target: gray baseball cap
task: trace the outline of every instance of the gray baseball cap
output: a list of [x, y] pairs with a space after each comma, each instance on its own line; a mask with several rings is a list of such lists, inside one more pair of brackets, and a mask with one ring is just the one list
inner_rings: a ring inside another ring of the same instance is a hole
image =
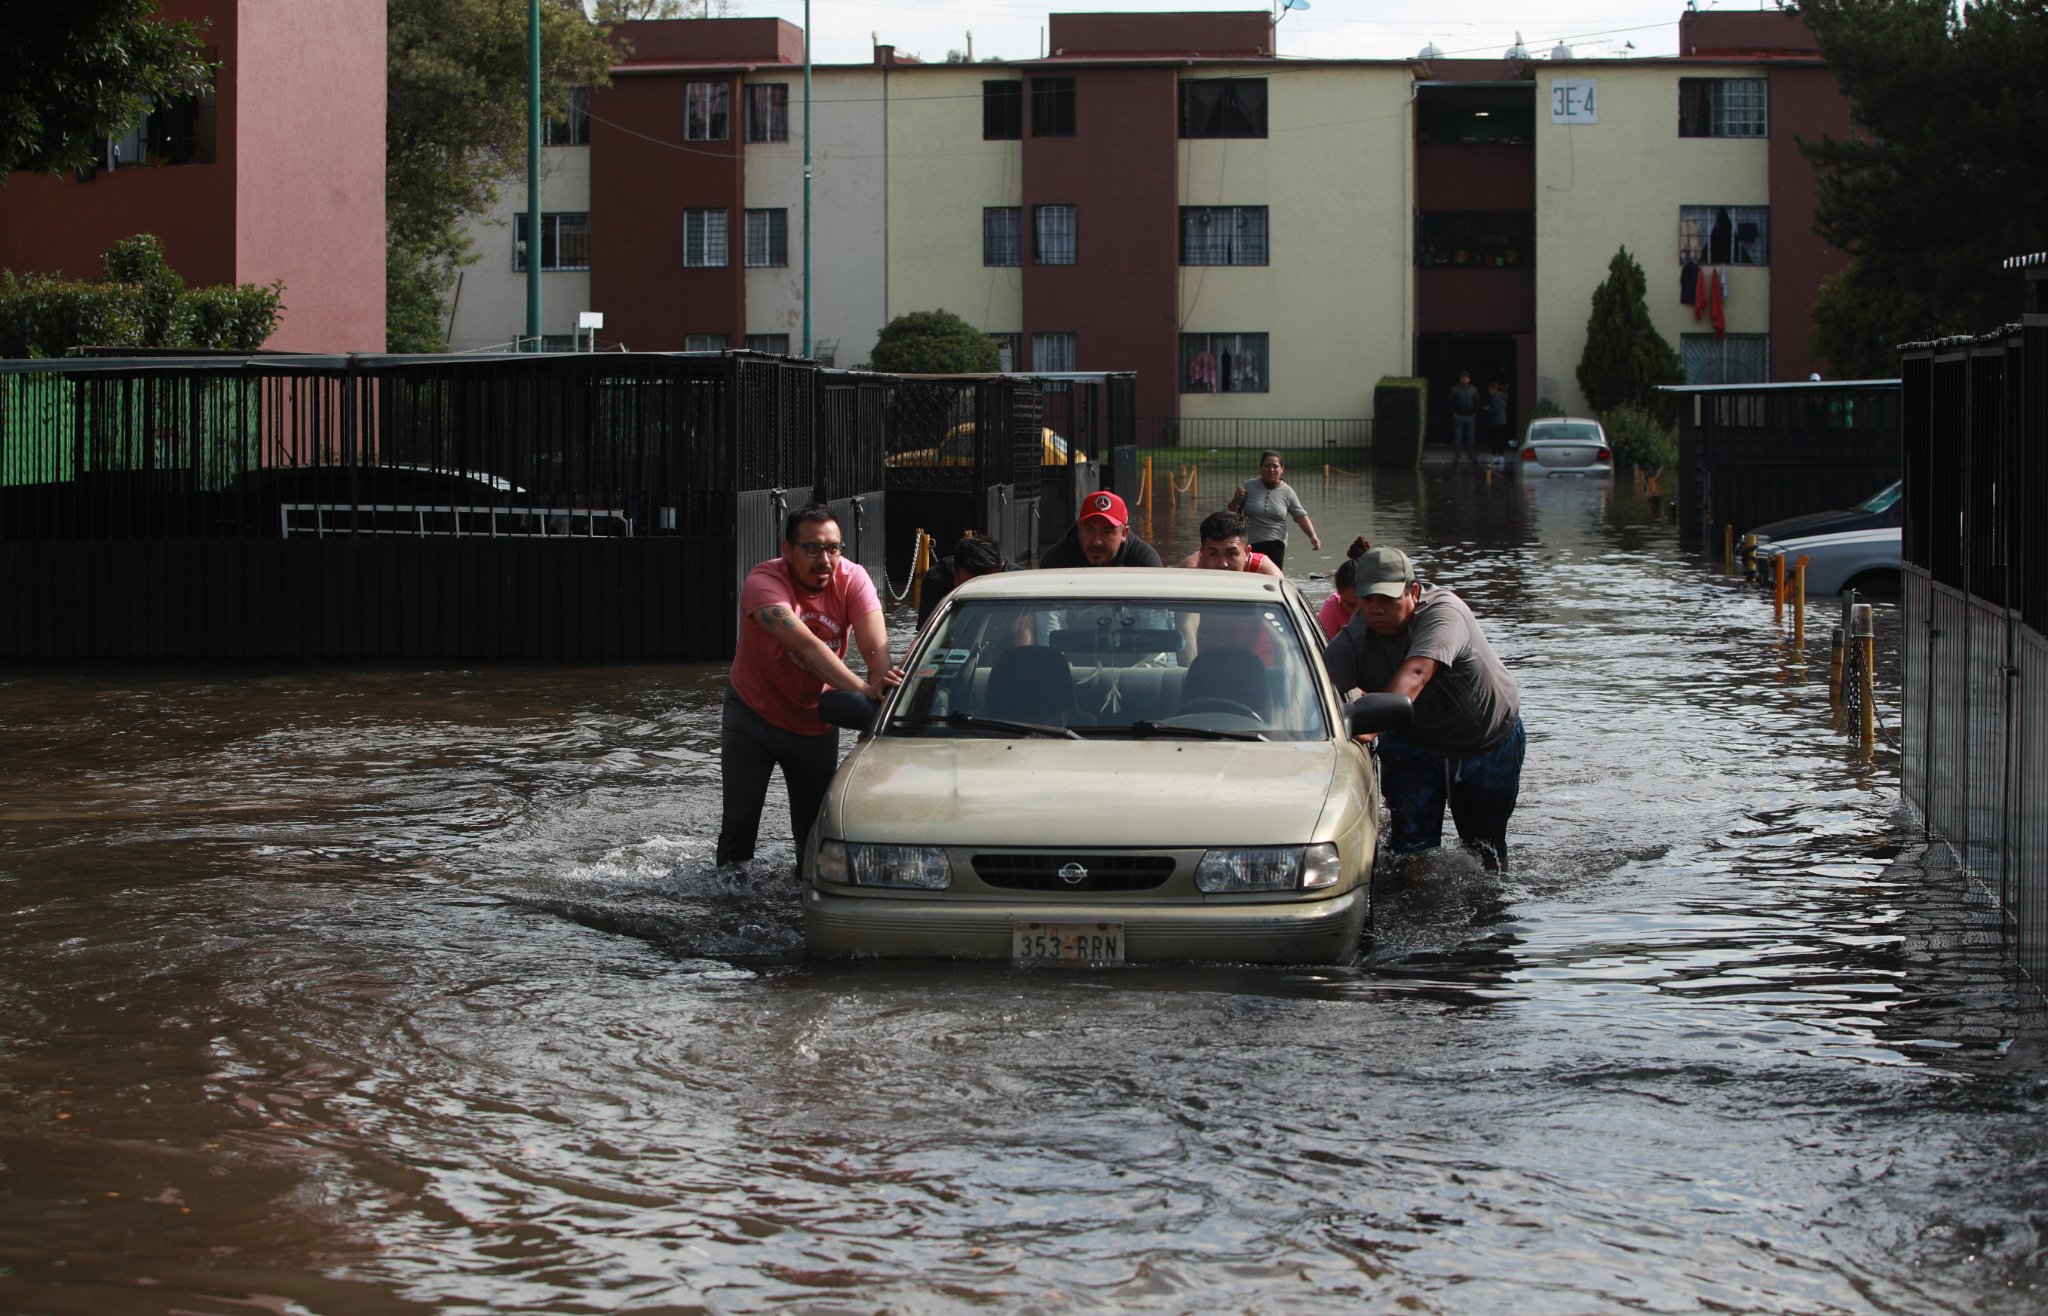
[[1397, 549], [1381, 547], [1371, 549], [1357, 559], [1355, 569], [1356, 590], [1360, 596], [1373, 595], [1392, 598], [1400, 596], [1416, 578], [1412, 562], [1406, 554]]

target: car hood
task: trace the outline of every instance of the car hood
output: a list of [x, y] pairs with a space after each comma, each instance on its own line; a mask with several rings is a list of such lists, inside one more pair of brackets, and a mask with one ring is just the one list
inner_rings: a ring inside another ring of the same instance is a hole
[[1299, 844], [1312, 840], [1344, 748], [1325, 741], [1262, 743], [1151, 739], [1145, 741], [883, 737], [861, 744], [842, 768], [831, 789], [838, 833], [843, 839], [911, 844], [996, 846], [1083, 845], [1183, 848], [1227, 844]]
[[1834, 510], [1787, 518], [1758, 526], [1750, 532], [1761, 541], [1775, 542], [1794, 538], [1837, 533], [1896, 524], [1886, 513], [1874, 513], [1851, 510]]
[[1902, 539], [1900, 527], [1879, 527], [1775, 540], [1766, 547], [1772, 553], [1782, 552], [1795, 557], [1801, 554], [1812, 556], [1824, 553], [1854, 552], [1869, 546], [1897, 546]]

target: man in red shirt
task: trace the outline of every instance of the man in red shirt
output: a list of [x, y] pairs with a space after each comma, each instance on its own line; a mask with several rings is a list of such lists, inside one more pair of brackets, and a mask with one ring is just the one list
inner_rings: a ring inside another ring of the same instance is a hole
[[[791, 828], [800, 855], [837, 764], [838, 729], [818, 719], [818, 697], [827, 687], [861, 692], [875, 699], [902, 680], [902, 672], [890, 665], [887, 633], [877, 593], [865, 568], [844, 560], [841, 529], [829, 507], [813, 503], [789, 514], [779, 556], [754, 566], [743, 583], [739, 637], [723, 707], [721, 749], [723, 812], [716, 857], [720, 865], [752, 859], [772, 768], [781, 766], [789, 798]], [[844, 662], [849, 636], [861, 652], [869, 676], [865, 681]]]

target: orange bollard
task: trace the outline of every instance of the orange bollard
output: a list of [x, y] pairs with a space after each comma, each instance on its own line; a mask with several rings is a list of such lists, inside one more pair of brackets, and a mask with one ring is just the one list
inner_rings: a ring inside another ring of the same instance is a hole
[[1797, 559], [1794, 576], [1794, 647], [1800, 662], [1804, 661], [1803, 655], [1805, 640], [1805, 617], [1807, 556], [1802, 554]]
[[1775, 559], [1774, 602], [1774, 613], [1777, 619], [1781, 619], [1787, 594], [1787, 565], [1785, 555], [1781, 552]]

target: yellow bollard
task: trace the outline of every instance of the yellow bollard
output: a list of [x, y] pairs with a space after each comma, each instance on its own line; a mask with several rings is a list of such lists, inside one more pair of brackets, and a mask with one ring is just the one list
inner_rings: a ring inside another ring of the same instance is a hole
[[1191, 468], [1190, 485], [1190, 496], [1191, 506], [1199, 507], [1199, 465], [1197, 464]]
[[1140, 504], [1149, 507], [1151, 501], [1154, 457], [1147, 455], [1144, 460], [1141, 483], [1138, 493], [1138, 500]]
[[914, 557], [911, 586], [911, 600], [913, 608], [921, 607], [922, 582], [931, 564], [932, 537], [921, 527], [917, 530], [918, 546]]
[[1774, 604], [1774, 620], [1781, 620], [1787, 593], [1787, 565], [1785, 555], [1781, 553], [1775, 557]]
[[1802, 664], [1804, 660], [1805, 630], [1804, 619], [1806, 596], [1805, 582], [1808, 557], [1802, 554], [1797, 559], [1794, 576], [1794, 649], [1798, 659]]
[[1735, 529], [1733, 523], [1726, 523], [1724, 527], [1724, 575], [1731, 577], [1734, 575], [1734, 553]]

